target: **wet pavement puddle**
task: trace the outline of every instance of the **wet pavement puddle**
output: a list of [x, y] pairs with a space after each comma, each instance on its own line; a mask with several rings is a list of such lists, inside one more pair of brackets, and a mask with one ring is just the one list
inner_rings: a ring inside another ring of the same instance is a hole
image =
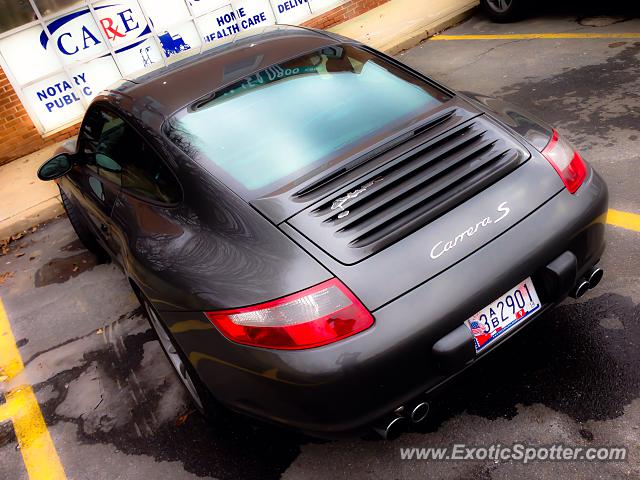
[[36, 288], [42, 287], [56, 283], [63, 283], [67, 281], [71, 278], [79, 276], [83, 272], [90, 270], [98, 264], [95, 256], [88, 251], [84, 251], [68, 257], [52, 259], [38, 270], [35, 275], [34, 283]]

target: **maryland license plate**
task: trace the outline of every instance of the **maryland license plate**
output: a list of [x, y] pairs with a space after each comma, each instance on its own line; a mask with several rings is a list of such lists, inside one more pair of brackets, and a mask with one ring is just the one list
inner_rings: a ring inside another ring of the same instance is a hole
[[481, 351], [510, 329], [531, 315], [541, 307], [540, 301], [530, 278], [527, 278], [470, 318], [465, 322], [474, 336], [476, 352]]

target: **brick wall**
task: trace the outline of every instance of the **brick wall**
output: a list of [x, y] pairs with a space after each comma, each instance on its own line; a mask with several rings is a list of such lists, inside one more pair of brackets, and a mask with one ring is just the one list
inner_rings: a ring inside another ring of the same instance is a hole
[[387, 2], [388, 0], [350, 0], [342, 4], [302, 24], [311, 28], [326, 29], [345, 21], [351, 19]]
[[35, 151], [43, 147], [60, 141], [77, 134], [78, 126], [74, 126], [44, 138], [38, 132], [8, 80], [3, 70], [0, 67], [0, 166], [22, 156]]
[[[40, 135], [25, 110], [3, 71], [0, 67], [0, 165], [7, 163], [15, 159], [77, 134], [79, 124], [44, 138]], [[349, 0], [343, 4], [324, 13], [303, 24], [313, 28], [328, 28], [357, 16], [390, 0]]]

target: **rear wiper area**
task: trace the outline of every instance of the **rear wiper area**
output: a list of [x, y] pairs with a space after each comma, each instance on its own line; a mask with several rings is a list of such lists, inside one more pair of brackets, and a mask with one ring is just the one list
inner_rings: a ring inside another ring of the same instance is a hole
[[301, 198], [317, 190], [338, 178], [359, 167], [374, 158], [405, 142], [410, 139], [443, 123], [450, 119], [455, 114], [456, 108], [451, 109], [412, 125], [396, 134], [374, 145], [364, 152], [360, 152], [349, 159], [340, 167], [308, 185], [297, 191], [293, 195], [294, 198]]

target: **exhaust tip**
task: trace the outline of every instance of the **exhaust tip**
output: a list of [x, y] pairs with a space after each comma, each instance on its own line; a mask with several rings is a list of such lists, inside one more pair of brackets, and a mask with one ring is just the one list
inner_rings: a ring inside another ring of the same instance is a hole
[[405, 431], [407, 426], [407, 422], [406, 418], [402, 417], [395, 417], [391, 419], [386, 420], [382, 423], [380, 427], [375, 427], [374, 429], [384, 440], [388, 441], [392, 441], [396, 439]]
[[598, 285], [601, 280], [602, 279], [604, 274], [604, 270], [602, 268], [596, 267], [591, 272], [591, 273], [588, 278], [589, 288], [593, 288]]
[[420, 423], [426, 419], [429, 412], [429, 404], [426, 402], [419, 402], [413, 409], [410, 416], [413, 423]]
[[588, 290], [590, 285], [588, 281], [584, 280], [580, 280], [576, 287], [574, 289], [571, 296], [576, 299], [582, 297]]

